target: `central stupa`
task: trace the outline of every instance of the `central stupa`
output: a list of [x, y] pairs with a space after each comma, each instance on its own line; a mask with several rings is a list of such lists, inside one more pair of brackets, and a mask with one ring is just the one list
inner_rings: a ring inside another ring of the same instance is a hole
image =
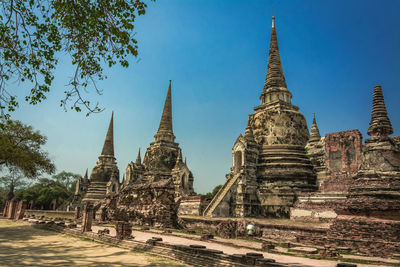
[[306, 154], [305, 146], [309, 139], [309, 133], [306, 121], [303, 114], [299, 112], [299, 108], [291, 103], [292, 94], [288, 89], [283, 72], [278, 45], [275, 23], [276, 18], [272, 17], [272, 28], [266, 78], [263, 91], [260, 97], [262, 104], [254, 108], [254, 113], [249, 116], [248, 124], [244, 136], [239, 136], [232, 150], [233, 164], [231, 171], [227, 176], [227, 181], [207, 208], [204, 214], [211, 216], [230, 216], [245, 217], [249, 216], [274, 217], [289, 217], [290, 210], [299, 195], [317, 190], [316, 176], [311, 163]]

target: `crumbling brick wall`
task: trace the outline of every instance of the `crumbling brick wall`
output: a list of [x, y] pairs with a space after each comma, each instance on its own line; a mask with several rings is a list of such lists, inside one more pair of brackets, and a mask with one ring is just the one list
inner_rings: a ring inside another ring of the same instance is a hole
[[327, 134], [325, 137], [326, 165], [328, 175], [324, 182], [321, 185], [321, 192], [344, 192], [348, 191], [350, 185], [352, 184], [353, 180], [352, 176], [357, 172], [361, 162], [362, 148], [362, 134], [357, 130], [352, 130], [348, 131], [345, 131]]
[[130, 222], [141, 225], [147, 225], [156, 227], [171, 228], [175, 228], [179, 227], [177, 214], [179, 205], [179, 200], [175, 200], [174, 196], [175, 192], [174, 186], [172, 180], [168, 179], [164, 179], [156, 182], [142, 182], [144, 183], [130, 185], [124, 188], [117, 194], [106, 199], [105, 207], [107, 215], [107, 219], [114, 221], [121, 221]]

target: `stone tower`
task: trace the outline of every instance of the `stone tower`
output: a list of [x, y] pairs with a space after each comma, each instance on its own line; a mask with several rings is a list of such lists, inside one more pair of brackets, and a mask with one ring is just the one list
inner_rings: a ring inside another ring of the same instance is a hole
[[[254, 113], [249, 116], [247, 130], [247, 138], [240, 135], [233, 148], [233, 165], [231, 173], [227, 175], [227, 181], [205, 211], [205, 215], [216, 216], [251, 216], [274, 217], [289, 217], [289, 211], [298, 195], [316, 190], [316, 176], [311, 163], [306, 154], [305, 147], [309, 139], [309, 134], [305, 118], [291, 102], [292, 95], [287, 86], [284, 75], [279, 52], [275, 23], [275, 19], [273, 16], [270, 45], [266, 78], [263, 91], [260, 97], [262, 104], [254, 108]], [[257, 201], [253, 198], [257, 195]]]
[[173, 132], [172, 119], [171, 79], [170, 81], [160, 122], [157, 133], [154, 136], [154, 140], [147, 149], [143, 159], [143, 164], [141, 161], [140, 150], [135, 163], [131, 162], [127, 167], [126, 174], [125, 185], [138, 184], [143, 184], [161, 181], [162, 180], [171, 179], [175, 189], [175, 196], [182, 196], [194, 194], [193, 185], [193, 176], [186, 164], [182, 160], [182, 153], [178, 143], [175, 142], [175, 136]]
[[95, 167], [94, 167], [90, 176], [90, 184], [88, 190], [83, 199], [83, 202], [90, 201], [97, 201], [102, 199], [106, 196], [107, 192], [117, 192], [119, 189], [119, 170], [116, 163], [116, 159], [114, 155], [114, 149], [113, 126], [113, 112], [111, 118], [105, 140], [101, 154], [99, 157]]

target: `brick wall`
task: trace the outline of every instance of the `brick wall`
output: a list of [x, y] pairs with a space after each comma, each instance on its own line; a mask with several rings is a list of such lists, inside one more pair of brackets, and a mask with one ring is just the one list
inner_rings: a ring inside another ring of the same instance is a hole
[[327, 134], [325, 137], [326, 163], [327, 171], [327, 177], [321, 186], [321, 192], [346, 192], [353, 181], [352, 176], [357, 172], [361, 162], [362, 148], [362, 134], [357, 130], [352, 130], [348, 131], [345, 131]]

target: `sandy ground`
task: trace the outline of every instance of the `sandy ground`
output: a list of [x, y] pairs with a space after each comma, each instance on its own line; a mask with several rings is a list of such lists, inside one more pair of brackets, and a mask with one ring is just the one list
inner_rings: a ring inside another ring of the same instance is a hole
[[0, 219], [0, 266], [102, 266], [170, 266], [175, 267], [182, 266], [188, 266], [175, 261], [153, 256], [148, 254], [133, 252], [125, 249], [109, 246], [95, 242], [87, 241], [54, 232], [34, 228], [26, 223], [18, 223], [9, 221], [4, 219]]

